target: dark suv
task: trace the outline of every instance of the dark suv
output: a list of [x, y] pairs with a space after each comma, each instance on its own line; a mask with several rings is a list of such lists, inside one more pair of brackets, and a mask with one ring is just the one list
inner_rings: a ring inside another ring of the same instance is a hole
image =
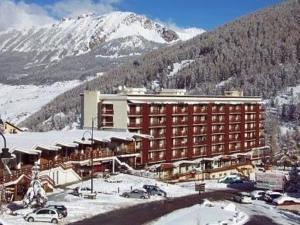
[[157, 195], [167, 197], [167, 193], [161, 189], [157, 186], [153, 185], [144, 185], [143, 187], [147, 192], [150, 195]]
[[67, 208], [63, 205], [48, 205], [47, 208], [55, 209], [60, 213], [61, 213], [63, 217], [67, 217], [68, 213], [67, 212]]

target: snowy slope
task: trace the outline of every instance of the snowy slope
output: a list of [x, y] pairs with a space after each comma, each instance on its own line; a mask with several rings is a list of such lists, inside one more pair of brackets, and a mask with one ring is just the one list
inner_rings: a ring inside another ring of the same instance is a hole
[[[79, 55], [88, 52], [102, 43], [124, 38], [141, 36], [148, 41], [163, 44], [170, 43], [179, 40], [186, 40], [204, 32], [202, 29], [193, 28], [177, 31], [172, 30], [160, 23], [152, 21], [143, 16], [128, 12], [113, 12], [102, 16], [97, 16], [94, 14], [84, 14], [75, 19], [67, 18], [62, 19], [59, 23], [42, 27], [38, 27], [20, 31], [12, 30], [0, 33], [0, 52], [36, 52], [37, 56], [42, 53], [49, 52], [49, 56], [43, 56], [43, 59], [50, 58], [50, 60], [55, 60], [60, 59], [66, 56]], [[131, 40], [128, 41], [130, 45]]]
[[13, 86], [0, 84], [0, 118], [16, 123], [20, 122], [26, 118], [33, 113], [39, 110], [42, 106], [46, 104], [60, 94], [80, 84], [81, 82], [77, 80], [74, 81], [58, 82], [51, 85], [40, 86], [30, 85]]

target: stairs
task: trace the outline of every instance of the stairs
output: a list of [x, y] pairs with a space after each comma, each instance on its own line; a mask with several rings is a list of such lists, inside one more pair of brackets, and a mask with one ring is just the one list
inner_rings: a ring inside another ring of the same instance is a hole
[[126, 163], [121, 161], [120, 161], [118, 157], [114, 157], [113, 160], [114, 160], [120, 165], [125, 167], [129, 170], [134, 171], [134, 169]]

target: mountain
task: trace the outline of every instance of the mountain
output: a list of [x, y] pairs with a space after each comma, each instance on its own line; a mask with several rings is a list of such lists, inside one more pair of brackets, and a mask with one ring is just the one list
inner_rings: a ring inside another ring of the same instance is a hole
[[15, 84], [49, 84], [59, 81], [79, 79], [83, 79], [96, 73], [105, 71], [113, 64], [123, 63], [125, 58], [130, 58], [163, 46], [174, 43], [181, 40], [186, 40], [204, 32], [204, 30], [195, 28], [183, 30], [174, 30], [160, 23], [149, 19], [144, 16], [129, 12], [114, 12], [100, 16], [93, 14], [84, 14], [74, 19], [70, 18], [64, 18], [58, 23], [41, 27], [34, 27], [30, 29], [21, 31], [15, 30], [10, 30], [0, 33], [0, 79], [0, 83]]
[[212, 31], [207, 32], [192, 39], [155, 50], [107, 72], [100, 77], [67, 92], [59, 96], [25, 121], [23, 125], [35, 130], [59, 129], [54, 120], [51, 125], [43, 126], [42, 122], [63, 111], [66, 121], [73, 121], [78, 119], [80, 108], [79, 94], [86, 89], [96, 89], [104, 93], [113, 93], [116, 87], [123, 85], [137, 87], [144, 86], [150, 88], [154, 81], [164, 88], [187, 88], [190, 94], [222, 94], [224, 90], [237, 89], [243, 89], [245, 95], [260, 95], [265, 99], [273, 98], [282, 90], [289, 86], [294, 86], [300, 83], [300, 0], [289, 0], [282, 3], [239, 18]]
[[180, 41], [189, 39], [204, 32], [204, 30], [195, 28], [181, 29], [172, 29], [167, 26], [131, 12], [115, 12], [104, 15], [86, 14], [73, 18], [64, 18], [59, 22], [41, 27], [35, 27], [25, 30], [10, 30], [0, 33], [0, 117], [15, 123], [19, 123], [60, 94], [86, 81], [101, 75], [105, 72], [155, 49], [171, 45]]

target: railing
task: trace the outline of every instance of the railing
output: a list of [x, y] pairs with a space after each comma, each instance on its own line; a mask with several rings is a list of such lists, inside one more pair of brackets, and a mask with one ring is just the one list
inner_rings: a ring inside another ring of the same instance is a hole
[[241, 122], [241, 118], [239, 117], [235, 118], [230, 118], [229, 121], [231, 123], [236, 123]]
[[129, 122], [128, 127], [141, 127], [141, 123], [131, 122]]
[[172, 156], [172, 159], [180, 159], [185, 158], [188, 156], [185, 154], [176, 154]]
[[176, 148], [177, 147], [186, 147], [187, 146], [187, 142], [178, 142], [180, 143], [175, 143], [171, 146], [174, 147]]
[[142, 112], [140, 111], [138, 111], [131, 109], [128, 111], [128, 114], [129, 116], [142, 115]]
[[152, 109], [154, 110], [150, 110], [150, 115], [156, 115], [165, 114], [166, 112], [166, 110], [164, 109]]
[[112, 109], [102, 109], [101, 112], [103, 114], [107, 114], [111, 115], [114, 114], [114, 110]]
[[178, 121], [174, 121], [173, 124], [174, 125], [187, 125], [188, 121], [189, 120], [176, 120]]
[[195, 124], [206, 124], [207, 122], [207, 120], [203, 120], [197, 119], [192, 122]]
[[187, 136], [187, 132], [181, 132], [177, 131], [179, 132], [175, 132], [174, 131], [173, 136]]
[[112, 127], [113, 126], [113, 122], [103, 122], [102, 121], [101, 126], [108, 126]]
[[207, 132], [208, 131], [204, 129], [202, 130], [196, 130], [192, 133], [196, 135], [199, 134], [206, 134]]
[[153, 122], [150, 122], [150, 126], [165, 126], [166, 124], [165, 120], [164, 122], [155, 121], [151, 121]]
[[224, 123], [225, 122], [225, 118], [214, 118], [216, 119], [212, 119], [212, 123]]
[[155, 132], [151, 134], [154, 138], [163, 138], [165, 136], [166, 132], [158, 133], [160, 132]]
[[233, 169], [237, 169], [237, 167], [246, 166], [252, 166], [253, 168], [253, 163], [252, 165], [251, 161], [244, 161], [246, 162], [241, 162], [231, 165], [226, 165], [218, 168], [206, 169], [205, 168], [204, 173], [211, 173], [221, 171], [229, 170]]
[[181, 108], [183, 109], [179, 109], [173, 110], [173, 114], [187, 114], [188, 112], [187, 108]]
[[166, 147], [166, 145], [153, 145], [151, 146], [150, 146], [149, 150], [154, 150], [165, 149]]
[[225, 109], [223, 108], [221, 109], [217, 107], [218, 108], [213, 109], [215, 108], [212, 108], [212, 113], [223, 113], [221, 114], [225, 113]]
[[[91, 152], [87, 152], [86, 154], [79, 154], [75, 155], [75, 154], [68, 157], [64, 157], [54, 160], [50, 160], [46, 163], [42, 163], [38, 166], [40, 166], [40, 171], [48, 170], [60, 166], [65, 169], [69, 168], [73, 168], [74, 167], [70, 165], [70, 167], [64, 163], [75, 161], [78, 161], [91, 160]], [[23, 175], [31, 176], [32, 172], [32, 165], [26, 165], [21, 168], [22, 169], [11, 170], [12, 174], [8, 175], [0, 176], [0, 183], [5, 183], [10, 182], [16, 180], [22, 175], [25, 174]], [[114, 156], [113, 152], [112, 152], [93, 151], [93, 158], [94, 160], [100, 158], [105, 158]]]
[[241, 113], [241, 109], [240, 108], [236, 109], [235, 107], [231, 108], [229, 106], [229, 113], [232, 114], [237, 114]]
[[207, 108], [203, 109], [199, 108], [194, 108], [193, 111], [193, 113], [198, 114], [196, 113], [203, 114], [207, 114], [208, 111]]

